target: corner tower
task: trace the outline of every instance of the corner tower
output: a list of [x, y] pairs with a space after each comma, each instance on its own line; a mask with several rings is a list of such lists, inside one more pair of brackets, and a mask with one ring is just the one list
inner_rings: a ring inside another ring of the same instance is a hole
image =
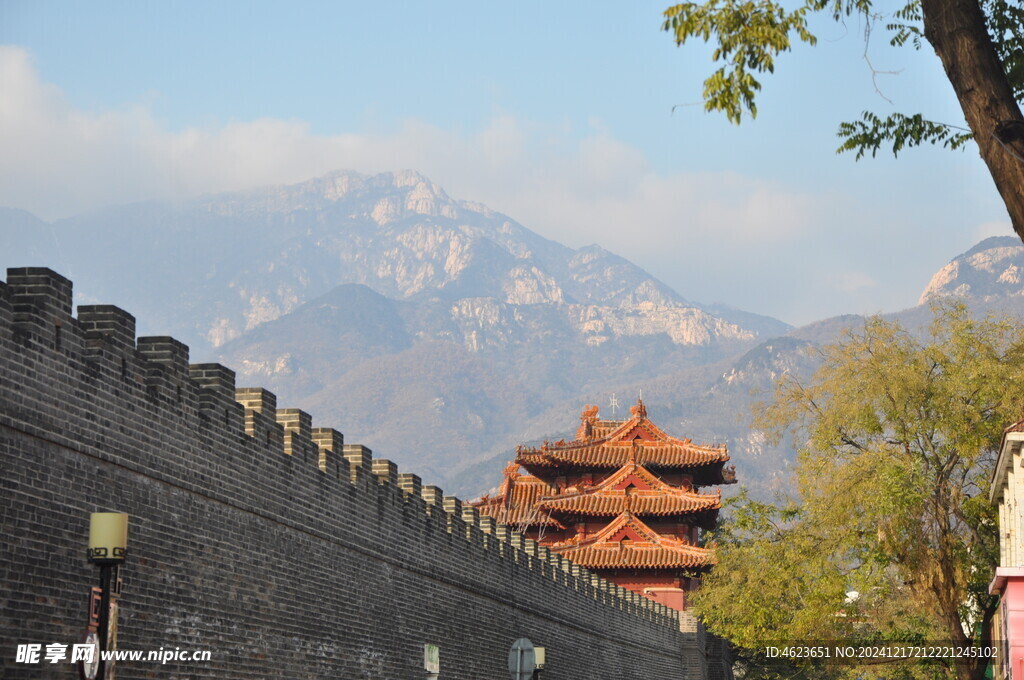
[[637, 401], [628, 420], [600, 420], [597, 406], [585, 406], [575, 440], [544, 443], [541, 447], [518, 447], [515, 461], [504, 470], [504, 479], [496, 495], [483, 497], [474, 504], [479, 511], [524, 533], [559, 554], [617, 584], [678, 610], [686, 609], [686, 595], [698, 585], [701, 575], [715, 563], [712, 551], [700, 545], [700, 531], [714, 528], [721, 502], [721, 492], [701, 493], [699, 488], [735, 482], [735, 468], [724, 465], [730, 458], [724, 445], [695, 445], [688, 439], [673, 438], [649, 420], [642, 400]]

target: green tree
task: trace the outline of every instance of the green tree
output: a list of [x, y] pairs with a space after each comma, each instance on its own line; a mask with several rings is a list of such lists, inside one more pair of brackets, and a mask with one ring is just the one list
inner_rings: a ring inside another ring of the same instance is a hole
[[844, 141], [838, 150], [875, 154], [882, 144], [891, 143], [893, 152], [927, 142], [955, 148], [974, 140], [1010, 215], [1014, 230], [1024, 241], [1024, 121], [1019, 104], [1024, 98], [1024, 4], [1019, 0], [911, 0], [889, 15], [878, 12], [871, 0], [807, 0], [790, 11], [777, 0], [707, 0], [702, 3], [683, 3], [666, 9], [664, 29], [672, 33], [678, 46], [695, 37], [717, 44], [712, 61], [723, 64], [704, 81], [705, 110], [724, 112], [732, 123], [739, 123], [744, 113], [756, 116], [756, 94], [762, 87], [756, 75], [774, 72], [776, 56], [790, 49], [794, 39], [814, 46], [817, 37], [808, 29], [808, 15], [825, 12], [838, 22], [855, 13], [863, 17], [868, 35], [879, 22], [889, 31], [891, 45], [920, 48], [923, 40], [930, 44], [940, 59], [969, 126], [969, 132], [928, 120], [923, 114], [895, 114], [884, 119], [865, 111], [860, 120], [840, 124], [839, 135]]
[[[958, 645], [985, 644], [996, 603], [986, 590], [999, 556], [995, 509], [987, 502], [987, 489], [1004, 427], [1024, 413], [1024, 344], [1016, 327], [1008, 321], [972, 320], [963, 306], [938, 307], [929, 333], [922, 340], [895, 324], [871, 317], [861, 330], [822, 350], [823, 364], [806, 384], [791, 376], [780, 379], [773, 403], [760, 409], [756, 425], [777, 439], [790, 431], [800, 442], [794, 501], [764, 504], [741, 497], [732, 505], [732, 519], [718, 538], [719, 563], [695, 598], [695, 610], [711, 630], [752, 651], [770, 640], [894, 641], [948, 641]], [[953, 666], [885, 664], [874, 669], [883, 676], [983, 678], [985, 661]], [[871, 669], [858, 668], [850, 677], [870, 677]]]

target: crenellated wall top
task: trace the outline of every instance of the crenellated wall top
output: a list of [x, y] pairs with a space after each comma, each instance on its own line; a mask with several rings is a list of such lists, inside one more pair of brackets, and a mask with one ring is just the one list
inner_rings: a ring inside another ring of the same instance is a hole
[[[673, 626], [679, 625], [681, 613], [625, 590], [577, 566], [488, 517], [482, 517], [468, 503], [402, 470], [389, 459], [375, 458], [367, 446], [346, 442], [341, 431], [314, 423], [314, 417], [298, 408], [279, 408], [276, 395], [261, 387], [237, 387], [235, 371], [216, 363], [189, 363], [189, 347], [170, 336], [135, 337], [135, 316], [113, 305], [80, 305], [72, 315], [72, 282], [51, 269], [40, 267], [8, 268], [6, 282], [0, 282], [0, 350], [17, 354], [22, 378], [31, 379], [31, 362], [43, 360], [66, 363], [65, 375], [79, 375], [77, 389], [88, 391], [101, 374], [123, 392], [122, 400], [135, 400], [138, 410], [153, 418], [183, 421], [182, 428], [217, 444], [208, 448], [233, 456], [234, 474], [257, 474], [255, 464], [246, 468], [245, 456], [263, 456], [262, 466], [304, 466], [327, 486], [329, 495], [359, 494], [379, 501], [402, 505], [402, 521], [436, 528], [461, 543], [468, 560], [503, 560], [619, 609]], [[29, 422], [32, 415], [15, 409], [2, 417], [9, 423]], [[219, 485], [218, 479], [205, 479], [188, 483]]]

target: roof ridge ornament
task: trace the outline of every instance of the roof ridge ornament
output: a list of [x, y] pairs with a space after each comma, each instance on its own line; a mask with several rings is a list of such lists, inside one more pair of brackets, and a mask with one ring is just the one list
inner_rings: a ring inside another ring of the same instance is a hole
[[645, 406], [642, 400], [642, 398], [638, 398], [637, 405], [630, 407], [630, 412], [633, 417], [640, 419], [647, 419], [647, 411]]
[[577, 440], [588, 440], [593, 436], [594, 426], [598, 419], [599, 407], [596, 405], [585, 405], [580, 418], [581, 424], [577, 432]]

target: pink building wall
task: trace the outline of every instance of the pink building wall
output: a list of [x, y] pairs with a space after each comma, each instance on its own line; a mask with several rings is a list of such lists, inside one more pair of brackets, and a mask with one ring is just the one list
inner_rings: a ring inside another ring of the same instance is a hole
[[993, 676], [995, 680], [1018, 680], [1024, 677], [1024, 568], [1013, 568], [1001, 567], [997, 569], [995, 578], [990, 586], [990, 593], [1000, 595], [1000, 605], [993, 624], [993, 643], [999, 647], [999, 654]]
[[992, 638], [998, 652], [993, 669], [993, 680], [1024, 680], [1024, 454], [1024, 419], [1008, 427], [1004, 433], [990, 488], [989, 499], [998, 509], [1000, 549], [1000, 562], [988, 591], [1000, 597], [999, 607], [992, 624]]

